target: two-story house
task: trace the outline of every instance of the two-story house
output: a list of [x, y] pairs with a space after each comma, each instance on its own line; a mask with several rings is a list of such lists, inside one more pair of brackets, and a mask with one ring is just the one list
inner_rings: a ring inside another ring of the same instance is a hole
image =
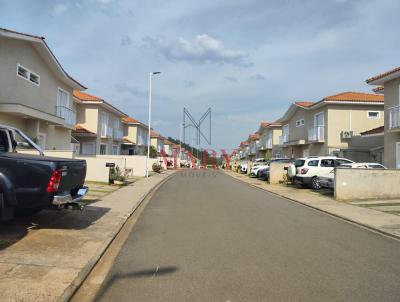
[[346, 92], [326, 97], [317, 102], [295, 102], [291, 105], [282, 118], [277, 121], [282, 124], [282, 134], [280, 138], [280, 143], [283, 155], [287, 157], [297, 157], [330, 155], [339, 155], [341, 151], [349, 148], [349, 140], [356, 136], [360, 136], [361, 132], [383, 125], [384, 115], [383, 107], [384, 103], [382, 95], [354, 92]]
[[258, 133], [254, 133], [254, 134], [249, 135], [248, 139], [249, 143], [249, 160], [252, 161], [256, 159], [257, 158], [257, 154], [259, 139], [259, 135]]
[[73, 136], [80, 144], [80, 148], [79, 153], [82, 155], [119, 155], [120, 153], [124, 135], [123, 130], [122, 117], [126, 117], [127, 115], [103, 99], [89, 94], [78, 91], [74, 91], [74, 101], [76, 102], [77, 114], [77, 119], [76, 130], [73, 131]]
[[150, 138], [151, 140], [150, 145], [154, 147], [157, 151], [157, 153], [160, 157], [161, 153], [161, 149], [162, 151], [164, 148], [164, 142], [165, 138], [161, 136], [161, 135], [154, 131], [151, 131], [150, 134]]
[[380, 85], [373, 90], [384, 94], [384, 109], [385, 113], [384, 132], [384, 163], [387, 167], [400, 169], [400, 67], [399, 67], [392, 70], [382, 73], [367, 80], [366, 82], [371, 85]]
[[146, 155], [147, 150], [148, 130], [148, 126], [135, 119], [131, 117], [123, 117], [122, 122], [124, 126], [124, 134], [123, 138], [124, 140], [121, 146], [121, 154], [128, 155]]
[[75, 127], [76, 111], [72, 96], [73, 90], [83, 90], [87, 88], [68, 75], [45, 42], [45, 38], [0, 28], [0, 123], [19, 128], [32, 138], [43, 150], [71, 150], [71, 130]]
[[260, 136], [258, 146], [258, 153], [257, 157], [261, 158], [265, 158], [280, 157], [281, 150], [279, 146], [279, 138], [282, 134], [281, 124], [272, 122], [261, 122], [258, 132], [259, 136]]
[[173, 155], [173, 149], [174, 143], [173, 143], [167, 139], [164, 139], [164, 151], [166, 156], [168, 157], [172, 157]]
[[249, 141], [247, 140], [242, 142], [241, 143], [238, 149], [239, 151], [239, 156], [241, 160], [248, 160], [249, 158]]

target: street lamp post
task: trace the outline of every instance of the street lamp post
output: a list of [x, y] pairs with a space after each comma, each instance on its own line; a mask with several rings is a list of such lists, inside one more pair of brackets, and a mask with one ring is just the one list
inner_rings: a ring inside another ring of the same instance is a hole
[[152, 76], [158, 74], [162, 73], [160, 72], [150, 72], [149, 77], [149, 103], [148, 122], [148, 139], [147, 154], [145, 166], [146, 171], [146, 175], [147, 179], [149, 177], [149, 173], [148, 164], [150, 153], [151, 133], [151, 111], [152, 91]]

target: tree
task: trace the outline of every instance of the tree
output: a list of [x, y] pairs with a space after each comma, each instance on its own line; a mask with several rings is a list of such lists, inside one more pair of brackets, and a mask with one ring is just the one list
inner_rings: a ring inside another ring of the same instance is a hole
[[157, 158], [157, 151], [155, 147], [154, 146], [150, 146], [150, 158]]

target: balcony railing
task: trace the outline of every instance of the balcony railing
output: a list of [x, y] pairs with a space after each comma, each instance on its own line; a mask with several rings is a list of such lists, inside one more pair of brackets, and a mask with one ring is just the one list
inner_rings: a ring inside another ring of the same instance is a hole
[[65, 120], [65, 124], [70, 126], [74, 126], [76, 123], [76, 114], [74, 111], [67, 107], [63, 106], [56, 106], [56, 114], [57, 116], [62, 118]]
[[113, 128], [107, 126], [109, 125], [106, 124], [102, 124], [101, 133], [101, 137], [112, 137], [113, 133]]
[[396, 106], [389, 109], [389, 129], [400, 129], [400, 106]]
[[324, 126], [315, 126], [317, 127], [310, 128], [308, 131], [308, 141], [315, 142], [320, 142], [324, 141]]

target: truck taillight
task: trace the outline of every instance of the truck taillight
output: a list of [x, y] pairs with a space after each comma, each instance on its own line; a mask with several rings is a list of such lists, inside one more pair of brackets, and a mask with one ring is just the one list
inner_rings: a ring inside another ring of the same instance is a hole
[[301, 170], [301, 174], [306, 174], [307, 173], [309, 169], [307, 168], [302, 168]]
[[47, 187], [46, 191], [49, 193], [53, 193], [57, 191], [60, 183], [62, 174], [61, 170], [56, 170], [54, 171], [53, 171], [49, 181]]

